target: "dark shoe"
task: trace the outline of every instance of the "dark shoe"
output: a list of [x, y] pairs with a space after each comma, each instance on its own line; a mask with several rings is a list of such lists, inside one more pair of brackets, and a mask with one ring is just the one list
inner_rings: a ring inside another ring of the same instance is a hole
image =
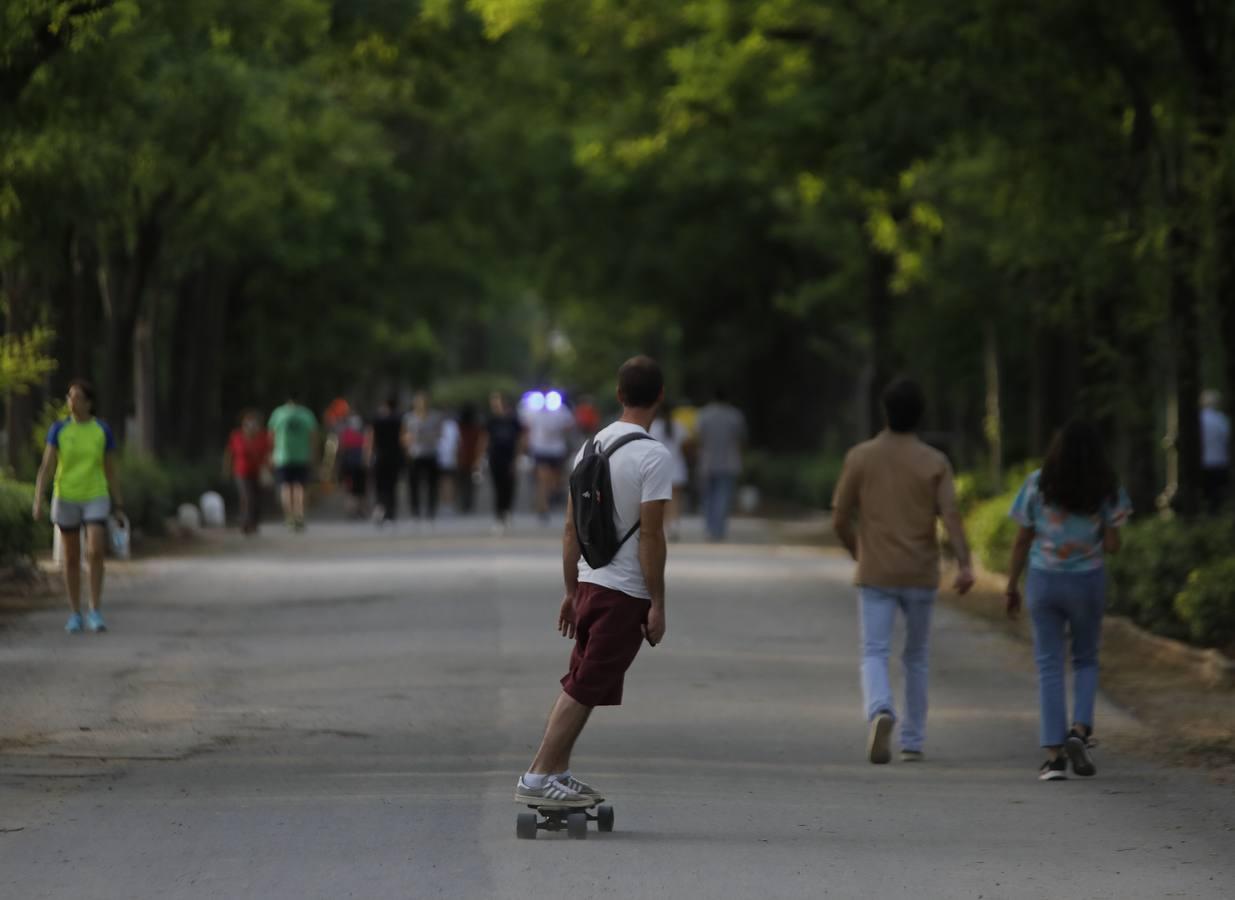
[[1065, 744], [1065, 751], [1075, 774], [1082, 777], [1090, 777], [1096, 774], [1096, 768], [1091, 754], [1087, 737], [1074, 730], [1069, 734]]
[[1041, 781], [1052, 781], [1067, 780], [1067, 759], [1064, 755], [1060, 755], [1054, 760], [1049, 760], [1044, 762], [1040, 768], [1038, 779]]
[[868, 738], [868, 759], [873, 764], [887, 764], [891, 761], [890, 739], [894, 721], [893, 716], [885, 711], [877, 715], [870, 723]]

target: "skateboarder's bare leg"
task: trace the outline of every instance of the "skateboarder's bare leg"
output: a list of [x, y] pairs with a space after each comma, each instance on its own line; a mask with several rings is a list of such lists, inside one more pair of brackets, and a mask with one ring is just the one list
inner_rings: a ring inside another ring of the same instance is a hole
[[529, 770], [531, 774], [546, 775], [564, 772], [569, 769], [571, 752], [592, 711], [592, 707], [582, 705], [563, 692], [557, 700], [550, 714], [541, 746]]

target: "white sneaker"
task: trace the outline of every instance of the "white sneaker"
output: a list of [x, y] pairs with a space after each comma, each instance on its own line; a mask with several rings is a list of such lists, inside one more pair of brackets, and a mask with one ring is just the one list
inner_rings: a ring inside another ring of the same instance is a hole
[[518, 782], [514, 797], [516, 802], [535, 806], [574, 807], [585, 808], [594, 805], [595, 801], [574, 791], [553, 776], [547, 776], [541, 788], [534, 788], [527, 785], [521, 776]]
[[598, 790], [574, 777], [572, 774], [568, 774], [564, 777], [559, 777], [559, 780], [563, 785], [581, 796], [586, 797], [598, 803], [605, 799], [603, 795]]

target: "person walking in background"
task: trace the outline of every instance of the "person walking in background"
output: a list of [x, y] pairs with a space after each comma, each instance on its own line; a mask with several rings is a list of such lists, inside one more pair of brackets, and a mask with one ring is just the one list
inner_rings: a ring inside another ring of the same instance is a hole
[[704, 406], [698, 413], [696, 431], [699, 453], [699, 473], [702, 485], [704, 514], [707, 534], [711, 541], [721, 541], [727, 536], [729, 518], [737, 482], [742, 470], [742, 449], [747, 437], [747, 426], [744, 414], [728, 402], [726, 391], [717, 388], [712, 402]]
[[685, 429], [673, 420], [673, 406], [666, 400], [649, 431], [652, 437], [664, 444], [670, 452], [672, 464], [672, 496], [666, 514], [667, 532], [669, 539], [674, 541], [679, 540], [682, 497], [689, 480], [689, 476], [686, 458], [684, 453]]
[[1218, 514], [1229, 501], [1230, 479], [1230, 451], [1231, 429], [1229, 417], [1221, 410], [1222, 398], [1218, 391], [1208, 390], [1201, 394], [1201, 413], [1202, 473], [1204, 497], [1207, 510], [1212, 514]]
[[438, 442], [438, 466], [441, 504], [457, 509], [457, 500], [455, 492], [458, 468], [458, 455], [460, 439], [460, 431], [457, 421], [449, 415], [443, 414], [441, 418], [441, 424]]
[[498, 392], [493, 392], [490, 397], [490, 414], [487, 420], [478, 456], [486, 458], [494, 491], [495, 528], [502, 533], [509, 527], [515, 494], [517, 461], [524, 449], [525, 431], [523, 424], [506, 396]]
[[303, 531], [306, 523], [306, 488], [314, 462], [315, 446], [317, 435], [317, 421], [311, 410], [299, 404], [295, 394], [289, 394], [287, 401], [272, 412], [268, 425], [273, 438], [273, 461], [280, 486], [280, 497], [285, 521], [289, 528], [296, 531]]
[[115, 467], [116, 442], [109, 425], [92, 415], [96, 400], [92, 384], [82, 379], [76, 379], [70, 383], [66, 398], [71, 415], [54, 423], [48, 433], [42, 462], [37, 475], [32, 515], [36, 521], [41, 521], [47, 480], [54, 472], [51, 520], [60, 531], [62, 543], [62, 566], [70, 610], [65, 629], [70, 635], [83, 631], [81, 609], [81, 528], [86, 528], [90, 589], [90, 602], [84, 625], [92, 632], [103, 632], [107, 629], [101, 611], [104, 576], [107, 521], [114, 510], [122, 511], [123, 504]]
[[833, 500], [834, 532], [856, 561], [861, 629], [861, 679], [868, 728], [867, 759], [876, 765], [891, 762], [891, 734], [897, 719], [888, 666], [896, 611], [900, 611], [907, 623], [903, 660], [905, 674], [905, 716], [900, 733], [903, 762], [922, 760], [928, 707], [929, 629], [941, 571], [936, 521], [942, 519], [959, 566], [953, 589], [964, 595], [973, 585], [974, 579], [968, 543], [956, 503], [952, 467], [945, 456], [915, 435], [925, 411], [925, 395], [915, 382], [901, 378], [887, 387], [882, 397], [887, 426], [877, 437], [854, 447], [847, 454]]
[[418, 520], [422, 519], [421, 489], [427, 494], [427, 520], [432, 524], [437, 514], [440, 469], [439, 464], [439, 445], [442, 428], [442, 416], [431, 408], [429, 396], [426, 391], [418, 391], [413, 397], [413, 409], [403, 418], [403, 441], [409, 462], [409, 497], [412, 516]]
[[536, 393], [534, 404], [524, 411], [528, 448], [535, 466], [536, 488], [536, 511], [542, 523], [548, 524], [551, 504], [563, 486], [562, 474], [569, 448], [568, 437], [575, 424], [574, 416], [566, 407], [560, 392], [550, 391], [544, 394]]
[[464, 514], [470, 514], [474, 511], [476, 478], [479, 477], [477, 470], [481, 459], [481, 449], [483, 430], [479, 424], [475, 404], [467, 403], [461, 407], [458, 420], [459, 439], [456, 462], [457, 480], [456, 494], [458, 511]]
[[573, 776], [570, 766], [573, 748], [595, 707], [621, 705], [625, 674], [645, 642], [655, 648], [665, 637], [665, 561], [664, 509], [672, 493], [670, 455], [664, 446], [649, 438], [647, 431], [663, 398], [663, 377], [659, 366], [649, 357], [634, 357], [621, 367], [618, 377], [618, 397], [623, 409], [620, 420], [601, 430], [576, 456], [576, 468], [591, 449], [608, 453], [610, 497], [595, 502], [597, 513], [610, 515], [618, 540], [626, 539], [601, 557], [582, 545], [574, 517], [574, 495], [568, 504], [562, 558], [565, 592], [557, 622], [559, 633], [575, 641], [567, 674], [561, 679], [562, 689], [552, 709], [539, 750], [527, 772], [518, 779], [514, 796], [519, 803], [587, 807], [604, 799], [598, 790]]
[[350, 518], [364, 518], [368, 484], [365, 448], [366, 437], [363, 419], [355, 413], [349, 413], [339, 426], [336, 468], [338, 472], [337, 479], [346, 491], [345, 501], [347, 514]]
[[[1032, 625], [1039, 684], [1040, 741], [1047, 754], [1038, 774], [1043, 781], [1066, 779], [1069, 760], [1076, 775], [1089, 777], [1097, 773], [1090, 751], [1099, 674], [1099, 649], [1106, 594], [1105, 555], [1120, 549], [1120, 530], [1131, 514], [1131, 504], [1107, 460], [1097, 428], [1084, 421], [1072, 421], [1054, 438], [1041, 469], [1028, 476], [1009, 513], [1020, 527], [1012, 553], [1006, 596], [1007, 612], [1014, 617], [1021, 610], [1020, 579], [1028, 563], [1026, 592]], [[1074, 686], [1072, 726], [1068, 725], [1065, 668], [1065, 631], [1070, 641]]]
[[401, 416], [398, 411], [398, 397], [392, 393], [382, 403], [368, 430], [366, 445], [366, 460], [373, 473], [375, 486], [375, 507], [373, 513], [374, 522], [380, 526], [394, 522], [397, 514], [397, 490], [399, 475], [403, 467], [404, 455], [401, 438], [403, 425]]
[[254, 535], [259, 531], [262, 487], [261, 479], [270, 464], [272, 445], [270, 434], [262, 427], [261, 418], [256, 410], [247, 410], [241, 416], [239, 424], [231, 433], [224, 455], [224, 475], [234, 481], [237, 491], [242, 534]]

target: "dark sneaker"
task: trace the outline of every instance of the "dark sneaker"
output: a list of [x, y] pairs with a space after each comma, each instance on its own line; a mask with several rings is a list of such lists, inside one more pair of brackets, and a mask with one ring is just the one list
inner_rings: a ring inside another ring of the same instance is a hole
[[1096, 775], [1096, 768], [1090, 750], [1090, 745], [1086, 737], [1074, 730], [1069, 735], [1065, 744], [1065, 751], [1075, 774], [1082, 777], [1090, 777]]
[[1060, 755], [1054, 760], [1045, 761], [1040, 768], [1038, 779], [1041, 781], [1058, 781], [1067, 779], [1067, 768], [1068, 760], [1064, 755]]
[[890, 738], [894, 722], [893, 716], [886, 711], [877, 715], [870, 723], [867, 752], [869, 761], [873, 764], [888, 764], [891, 760]]
[[920, 762], [924, 761], [924, 752], [917, 750], [902, 749], [900, 756], [901, 761], [909, 763]]
[[594, 805], [594, 801], [572, 790], [563, 784], [556, 778], [549, 776], [541, 787], [535, 788], [528, 786], [521, 776], [517, 785], [515, 793], [516, 802], [542, 807], [585, 808]]

